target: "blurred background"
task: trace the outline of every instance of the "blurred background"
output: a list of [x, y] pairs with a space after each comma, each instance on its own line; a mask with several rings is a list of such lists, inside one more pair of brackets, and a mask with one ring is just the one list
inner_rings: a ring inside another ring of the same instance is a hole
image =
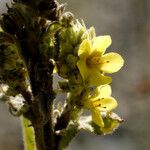
[[[88, 133], [80, 133], [72, 142], [69, 147], [69, 150], [84, 150], [82, 149], [91, 150], [150, 150], [150, 0], [88, 0], [63, 0], [60, 2], [65, 2], [68, 3], [67, 10], [72, 12], [76, 18], [82, 18], [87, 26], [87, 27], [94, 26], [96, 30], [97, 35], [111, 35], [113, 42], [107, 51], [113, 51], [117, 52], [121, 54], [125, 60], [125, 65], [122, 70], [115, 74], [113, 74], [113, 95], [118, 101], [119, 105], [116, 111], [125, 121], [117, 131], [111, 135], [101, 137]], [[19, 118], [12, 117], [8, 112], [8, 107], [4, 104], [0, 103], [0, 150], [23, 150], [22, 141], [22, 134], [20, 122]], [[0, 14], [6, 10], [5, 3], [11, 0], [0, 0]]]

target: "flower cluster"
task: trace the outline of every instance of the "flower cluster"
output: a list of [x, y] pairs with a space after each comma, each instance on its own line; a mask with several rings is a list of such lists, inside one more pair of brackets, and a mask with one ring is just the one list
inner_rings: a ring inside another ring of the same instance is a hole
[[[86, 29], [85, 25], [80, 23], [77, 20], [75, 24], [73, 21], [69, 27], [63, 27], [59, 33], [58, 38], [60, 42], [59, 48], [59, 54], [57, 58], [56, 63], [58, 74], [62, 77], [66, 79], [65, 82], [62, 82], [59, 84], [61, 89], [68, 92], [69, 97], [69, 101], [72, 111], [74, 107], [87, 109], [91, 111], [92, 121], [98, 126], [102, 128], [105, 127], [105, 123], [104, 123], [102, 115], [103, 113], [107, 114], [117, 107], [117, 102], [111, 95], [111, 88], [109, 84], [112, 82], [112, 78], [105, 74], [110, 74], [119, 71], [123, 65], [124, 61], [122, 57], [117, 53], [112, 52], [104, 54], [106, 50], [111, 44], [111, 37], [107, 35], [101, 36], [96, 37], [94, 28]], [[91, 94], [91, 88], [95, 89]]]
[[107, 36], [102, 36], [94, 37], [92, 40], [88, 39], [83, 40], [83, 41], [80, 46], [78, 52], [79, 60], [77, 63], [78, 68], [85, 84], [85, 85], [90, 86], [96, 86], [96, 90], [95, 90], [93, 95], [88, 97], [83, 103], [85, 108], [90, 110], [92, 115], [93, 122], [99, 126], [104, 128], [104, 123], [102, 118], [101, 115], [102, 112], [109, 112], [113, 110], [113, 109], [117, 107], [117, 101], [112, 97], [111, 96], [111, 88], [108, 84], [112, 82], [112, 81], [111, 77], [105, 75], [105, 73], [113, 73], [118, 71], [123, 66], [124, 62], [124, 61], [120, 55], [116, 53], [112, 52], [105, 54], [104, 54], [106, 50], [110, 45], [111, 44], [111, 40], [110, 36], [105, 35]]

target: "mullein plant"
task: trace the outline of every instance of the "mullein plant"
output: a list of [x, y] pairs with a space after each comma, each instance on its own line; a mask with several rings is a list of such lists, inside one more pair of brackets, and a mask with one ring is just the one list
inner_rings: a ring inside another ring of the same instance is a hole
[[[76, 20], [71, 12], [64, 12], [65, 4], [60, 4], [54, 0], [13, 0], [10, 7], [7, 4], [7, 13], [2, 14], [0, 20], [1, 29], [0, 30], [0, 62], [1, 66], [0, 71], [0, 99], [8, 104], [10, 113], [15, 116], [21, 116], [24, 140], [24, 146], [26, 150], [65, 150], [73, 138], [81, 131], [86, 131], [101, 135], [112, 134], [115, 130], [123, 121], [118, 115], [112, 112], [117, 107], [118, 103], [111, 95], [111, 86], [109, 85], [112, 81], [112, 78], [108, 74], [114, 73], [121, 69], [124, 63], [123, 58], [118, 54], [114, 52], [105, 53], [106, 49], [111, 45], [111, 37], [108, 35], [96, 36], [94, 27], [87, 29], [83, 21]], [[56, 95], [60, 93], [66, 93], [67, 96], [65, 102], [55, 103]], [[56, 73], [63, 79], [58, 82], [58, 89], [53, 89], [53, 75]], [[88, 110], [86, 114], [85, 116], [85, 110]]]

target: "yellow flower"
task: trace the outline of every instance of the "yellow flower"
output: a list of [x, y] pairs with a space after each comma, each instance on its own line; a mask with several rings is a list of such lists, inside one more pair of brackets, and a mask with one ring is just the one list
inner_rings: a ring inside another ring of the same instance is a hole
[[107, 48], [110, 46], [111, 42], [111, 37], [106, 35], [107, 36], [100, 36], [93, 38], [92, 42], [88, 39], [83, 40], [83, 41], [80, 46], [78, 52], [79, 60], [77, 63], [79, 70], [84, 81], [88, 82], [89, 85], [97, 86], [111, 83], [112, 79], [110, 78], [112, 77], [104, 76], [104, 73], [112, 73], [116, 72], [123, 66], [124, 62], [123, 58], [118, 54], [113, 52], [112, 52], [105, 54], [104, 54]]
[[93, 95], [88, 98], [90, 99], [85, 100], [83, 105], [84, 105], [85, 108], [91, 111], [92, 117], [93, 122], [99, 126], [102, 127], [104, 127], [104, 123], [102, 118], [101, 113], [104, 112], [106, 113], [111, 111], [117, 107], [117, 105], [118, 105], [116, 100], [112, 97], [111, 96], [111, 87], [108, 85], [104, 85], [106, 86], [101, 86], [97, 87], [96, 91]]

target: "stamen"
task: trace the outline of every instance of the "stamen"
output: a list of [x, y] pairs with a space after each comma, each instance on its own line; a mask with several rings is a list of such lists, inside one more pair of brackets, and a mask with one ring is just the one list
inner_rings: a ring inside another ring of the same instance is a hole
[[94, 102], [96, 102], [100, 101], [100, 97], [99, 99], [94, 100]]
[[98, 104], [93, 107], [101, 107], [101, 104]]

